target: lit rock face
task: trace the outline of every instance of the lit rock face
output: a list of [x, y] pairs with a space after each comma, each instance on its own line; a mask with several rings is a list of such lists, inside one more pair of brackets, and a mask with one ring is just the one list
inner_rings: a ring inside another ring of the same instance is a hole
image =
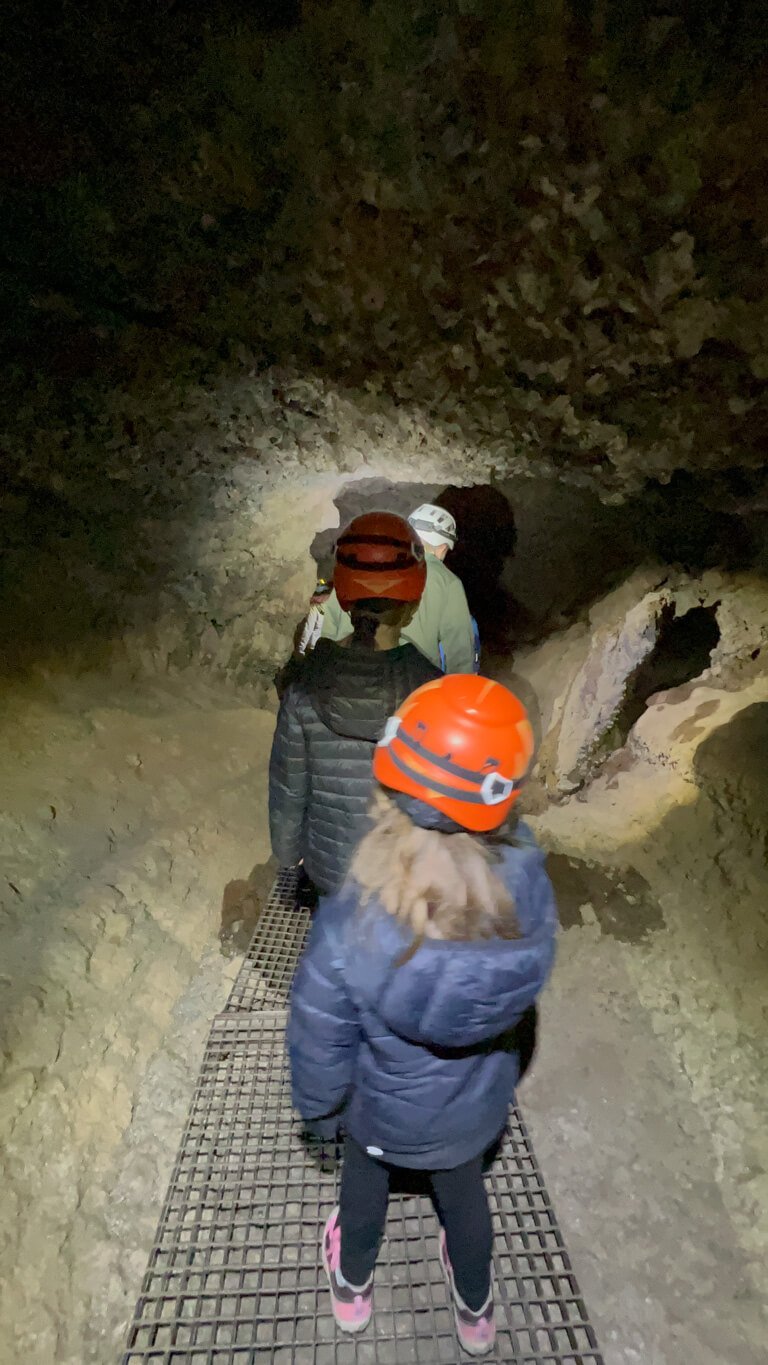
[[557, 786], [560, 791], [568, 791], [580, 786], [589, 761], [616, 718], [631, 679], [652, 651], [658, 635], [661, 612], [669, 600], [661, 593], [653, 593], [645, 597], [631, 609], [617, 626], [599, 628], [593, 636], [587, 659], [571, 686], [563, 711], [556, 753]]
[[[536, 705], [542, 738], [538, 768], [523, 802], [538, 833], [562, 862], [564, 920], [591, 938], [592, 948], [582, 966], [599, 997], [606, 991], [606, 1010], [622, 1009], [609, 981], [601, 980], [608, 956], [617, 952], [647, 1013], [659, 1048], [680, 1067], [711, 1135], [722, 1199], [751, 1265], [758, 1297], [765, 1292], [768, 1203], [764, 1174], [768, 1160], [764, 1115], [768, 1082], [764, 1043], [765, 978], [768, 967], [768, 791], [765, 759], [768, 734], [768, 587], [761, 574], [708, 572], [696, 577], [670, 571], [661, 587], [657, 575], [642, 569], [597, 604], [581, 622], [518, 654], [508, 681]], [[660, 648], [664, 633], [687, 621], [688, 659]], [[589, 884], [603, 872], [626, 886], [605, 896]], [[566, 912], [580, 878], [584, 891], [573, 918]], [[626, 701], [640, 680], [642, 691], [628, 710]]]

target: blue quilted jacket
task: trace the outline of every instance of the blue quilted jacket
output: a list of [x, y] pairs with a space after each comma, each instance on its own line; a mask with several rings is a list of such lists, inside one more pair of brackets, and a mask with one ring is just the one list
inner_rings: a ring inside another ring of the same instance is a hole
[[294, 982], [288, 1033], [294, 1105], [315, 1131], [331, 1138], [340, 1124], [369, 1153], [395, 1165], [419, 1169], [450, 1169], [487, 1150], [504, 1128], [521, 1069], [514, 1029], [546, 983], [554, 961], [557, 914], [543, 855], [525, 824], [518, 824], [515, 844], [503, 848], [497, 873], [512, 892], [522, 933], [521, 939], [466, 942], [426, 940], [406, 963], [395, 965], [410, 941], [409, 933], [374, 903], [359, 911], [355, 884], [350, 882], [321, 906]]

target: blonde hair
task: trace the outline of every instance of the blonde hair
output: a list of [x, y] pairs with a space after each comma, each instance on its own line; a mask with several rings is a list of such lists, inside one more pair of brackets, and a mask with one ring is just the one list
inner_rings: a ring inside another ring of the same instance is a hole
[[360, 843], [350, 866], [350, 875], [361, 889], [363, 905], [375, 898], [390, 915], [413, 932], [413, 942], [397, 965], [411, 958], [427, 937], [449, 940], [516, 939], [520, 934], [512, 896], [493, 871], [494, 852], [477, 837], [467, 833], [446, 834], [416, 826], [381, 789], [374, 797], [371, 812], [373, 826]]

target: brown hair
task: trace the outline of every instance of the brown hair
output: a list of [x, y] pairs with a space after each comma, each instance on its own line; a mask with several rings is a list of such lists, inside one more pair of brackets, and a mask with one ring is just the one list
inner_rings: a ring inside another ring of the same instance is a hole
[[375, 649], [377, 632], [382, 625], [396, 628], [407, 623], [414, 613], [415, 604], [405, 603], [392, 599], [379, 598], [361, 600], [353, 603], [350, 608], [350, 613], [355, 643], [371, 649]]
[[414, 940], [397, 965], [410, 959], [428, 936], [448, 940], [517, 939], [520, 935], [513, 897], [494, 873], [493, 864], [499, 857], [479, 836], [463, 833], [447, 834], [419, 827], [380, 789], [375, 795], [371, 811], [373, 826], [357, 848], [349, 872], [360, 888], [364, 905], [375, 897], [389, 914], [412, 931]]

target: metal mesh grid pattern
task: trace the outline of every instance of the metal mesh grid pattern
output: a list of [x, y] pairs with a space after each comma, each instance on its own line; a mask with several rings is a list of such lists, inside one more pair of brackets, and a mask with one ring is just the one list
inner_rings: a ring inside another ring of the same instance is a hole
[[226, 1006], [226, 1010], [249, 1012], [285, 1008], [295, 968], [309, 929], [310, 915], [307, 909], [296, 904], [298, 873], [295, 869], [284, 869], [279, 873], [268, 900], [261, 913], [250, 945]]
[[[214, 1023], [124, 1355], [123, 1365], [252, 1365], [263, 1360], [279, 1365], [441, 1365], [466, 1359], [458, 1346], [438, 1257], [437, 1224], [428, 1199], [392, 1196], [385, 1239], [377, 1264], [373, 1322], [360, 1337], [343, 1336], [335, 1327], [319, 1259], [320, 1227], [336, 1201], [338, 1153], [334, 1146], [305, 1144], [291, 1112], [289, 1076], [284, 1050], [285, 1014], [221, 1014]], [[496, 1234], [494, 1261], [498, 1332], [497, 1348], [485, 1359], [522, 1365], [602, 1365], [602, 1358], [521, 1117], [514, 1110], [507, 1139], [488, 1183]]]

